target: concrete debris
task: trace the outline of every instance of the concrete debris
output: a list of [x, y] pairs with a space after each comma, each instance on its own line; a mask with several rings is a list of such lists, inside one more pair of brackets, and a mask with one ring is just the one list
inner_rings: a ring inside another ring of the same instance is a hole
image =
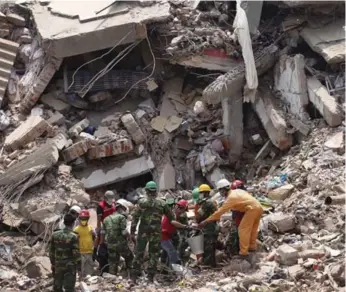
[[330, 96], [326, 88], [319, 82], [317, 78], [313, 77], [309, 77], [307, 83], [308, 90], [309, 96], [310, 101], [314, 104], [317, 109], [324, 118], [328, 124], [333, 127], [340, 125], [343, 119], [342, 114], [336, 101], [334, 97]]
[[325, 142], [324, 145], [326, 147], [335, 150], [339, 150], [343, 148], [344, 148], [345, 138], [345, 136], [343, 132], [338, 132]]
[[268, 198], [275, 200], [283, 201], [284, 200], [293, 192], [294, 186], [290, 184], [279, 187], [279, 188], [272, 190], [268, 192]]
[[283, 100], [290, 106], [290, 110], [292, 114], [297, 116], [304, 120], [306, 119], [305, 111], [305, 107], [309, 102], [308, 98], [306, 82], [306, 77], [304, 69], [304, 55], [298, 54], [293, 57], [285, 56], [281, 56], [279, 61], [276, 65], [274, 74], [275, 84], [276, 89], [280, 91], [282, 95]]
[[9, 127], [10, 123], [10, 120], [6, 114], [3, 110], [0, 110], [0, 131], [4, 131], [5, 129]]
[[15, 150], [19, 148], [24, 146], [39, 137], [44, 133], [48, 131], [50, 126], [45, 120], [38, 116], [31, 116], [8, 136], [6, 137], [4, 145], [5, 148], [10, 150]]
[[280, 262], [285, 265], [293, 265], [297, 263], [298, 261], [298, 251], [287, 244], [283, 244], [285, 245], [281, 245], [277, 250], [278, 255], [280, 256]]
[[40, 101], [44, 104], [56, 111], [63, 113], [67, 113], [71, 106], [68, 104], [58, 99], [59, 92], [51, 92], [41, 96]]
[[284, 233], [286, 232], [294, 229], [296, 225], [296, 219], [294, 215], [284, 214], [280, 213], [276, 213], [274, 217], [274, 213], [270, 218], [269, 224], [269, 228], [276, 232], [280, 233]]
[[121, 120], [127, 130], [131, 136], [134, 142], [138, 145], [144, 142], [145, 141], [145, 137], [142, 131], [132, 115], [130, 114], [125, 114], [125, 115], [121, 117]]
[[26, 23], [24, 18], [21, 16], [17, 14], [11, 13], [10, 13], [6, 15], [7, 20], [11, 23], [17, 26], [24, 27]]
[[78, 136], [82, 131], [88, 127], [90, 123], [88, 119], [84, 119], [82, 120], [73, 126], [68, 130], [69, 135], [73, 136], [74, 137]]
[[344, 19], [336, 19], [331, 22], [327, 24], [323, 25], [319, 27], [308, 26], [301, 31], [300, 34], [304, 40], [308, 43], [312, 50], [318, 53], [325, 59], [327, 63], [331, 64], [338, 63], [345, 61], [345, 42]]
[[112, 156], [120, 155], [125, 154], [134, 150], [134, 147], [131, 140], [129, 139], [123, 138], [125, 139], [120, 139], [116, 141], [111, 142], [101, 145], [92, 146], [88, 152], [88, 158], [91, 159], [95, 159]]

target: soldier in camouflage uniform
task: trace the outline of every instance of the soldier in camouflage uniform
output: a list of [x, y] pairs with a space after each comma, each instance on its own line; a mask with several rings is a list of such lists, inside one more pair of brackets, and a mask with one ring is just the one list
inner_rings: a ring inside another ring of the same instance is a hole
[[[216, 222], [210, 222], [203, 227], [204, 242], [203, 264], [213, 267], [216, 267], [216, 259], [215, 254], [216, 250], [216, 246], [218, 235], [218, 227]], [[200, 197], [198, 202], [199, 208], [197, 212], [197, 224], [205, 220], [217, 210], [215, 203], [210, 199], [210, 193], [211, 189], [207, 184], [202, 184], [199, 188]]]
[[148, 243], [149, 245], [149, 256], [148, 275], [149, 281], [153, 281], [154, 276], [156, 272], [158, 259], [160, 256], [161, 249], [160, 245], [161, 239], [161, 220], [163, 215], [166, 215], [170, 222], [173, 220], [173, 214], [163, 200], [156, 198], [157, 194], [157, 184], [153, 181], [151, 181], [146, 184], [145, 188], [147, 193], [147, 198], [143, 198], [139, 200], [133, 215], [131, 226], [131, 233], [133, 238], [134, 236], [138, 222], [140, 221], [135, 250], [135, 256], [133, 268], [132, 278], [135, 282], [140, 273], [143, 268], [142, 266], [145, 249]]
[[49, 255], [52, 267], [52, 271], [54, 279], [54, 292], [63, 292], [63, 287], [65, 292], [75, 292], [75, 287], [77, 270], [80, 271], [81, 265], [81, 258], [79, 250], [78, 241], [78, 235], [71, 230], [76, 219], [70, 214], [66, 214], [64, 217], [64, 222], [65, 228], [61, 230], [55, 231], [52, 236], [50, 247]]
[[116, 208], [116, 212], [109, 216], [104, 220], [103, 227], [101, 231], [101, 244], [106, 240], [108, 248], [108, 257], [109, 267], [110, 273], [116, 275], [118, 271], [120, 256], [125, 259], [126, 270], [130, 270], [132, 267], [133, 255], [128, 243], [130, 239], [130, 235], [127, 230], [127, 207], [123, 205], [118, 201], [115, 206]]
[[[173, 237], [173, 243], [176, 247], [178, 251], [181, 260], [185, 260], [185, 251], [188, 246], [187, 240], [188, 232], [190, 230], [184, 229], [178, 229], [178, 236]], [[187, 201], [183, 200], [181, 200], [177, 203], [176, 208], [180, 208], [181, 212], [176, 212], [177, 216], [176, 215], [176, 220], [180, 223], [186, 226], [188, 225], [188, 219], [186, 211], [188, 210], [188, 206]]]

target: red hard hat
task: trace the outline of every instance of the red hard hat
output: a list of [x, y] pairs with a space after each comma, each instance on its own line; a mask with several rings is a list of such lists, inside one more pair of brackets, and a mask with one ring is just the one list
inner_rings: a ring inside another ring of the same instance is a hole
[[231, 187], [232, 190], [238, 189], [240, 187], [244, 185], [244, 182], [240, 180], [236, 180], [232, 182]]
[[186, 200], [179, 200], [177, 203], [177, 205], [183, 208], [187, 209], [188, 205], [188, 201]]
[[88, 210], [82, 210], [79, 214], [79, 218], [89, 218], [90, 216], [90, 214]]

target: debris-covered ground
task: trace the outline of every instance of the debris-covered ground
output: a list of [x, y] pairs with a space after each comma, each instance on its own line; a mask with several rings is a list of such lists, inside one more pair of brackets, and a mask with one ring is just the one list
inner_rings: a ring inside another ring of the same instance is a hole
[[152, 179], [158, 182], [161, 198], [182, 197], [191, 201], [191, 191], [196, 185], [207, 183], [213, 187], [222, 178], [244, 180], [253, 195], [269, 199], [275, 210], [261, 219], [260, 250], [252, 256], [251, 264], [226, 257], [222, 245], [231, 225], [227, 213], [221, 222], [220, 247], [217, 253], [218, 269], [212, 270], [198, 266], [192, 257], [185, 269], [157, 275], [156, 284], [148, 284], [144, 278], [135, 286], [123, 275], [93, 275], [78, 281], [77, 291], [272, 291], [343, 291], [345, 286], [345, 159], [345, 37], [344, 22], [345, 6], [343, 2], [319, 3], [280, 1], [261, 1], [237, 3], [233, 1], [154, 1], [122, 2], [106, 7], [111, 1], [98, 1], [85, 8], [52, 1], [20, 1], [18, 5], [10, 1], [0, 4], [0, 221], [0, 291], [52, 291], [51, 268], [47, 252], [50, 237], [65, 212], [74, 204], [91, 210], [91, 225], [96, 227], [96, 206], [105, 190], [115, 190], [118, 196], [136, 204], [146, 182]]

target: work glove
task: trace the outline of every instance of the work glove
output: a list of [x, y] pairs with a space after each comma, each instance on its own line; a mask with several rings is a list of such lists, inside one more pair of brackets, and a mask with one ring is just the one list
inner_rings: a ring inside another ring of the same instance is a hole
[[95, 261], [97, 258], [97, 249], [98, 248], [94, 247], [92, 257], [93, 262], [95, 262]]

